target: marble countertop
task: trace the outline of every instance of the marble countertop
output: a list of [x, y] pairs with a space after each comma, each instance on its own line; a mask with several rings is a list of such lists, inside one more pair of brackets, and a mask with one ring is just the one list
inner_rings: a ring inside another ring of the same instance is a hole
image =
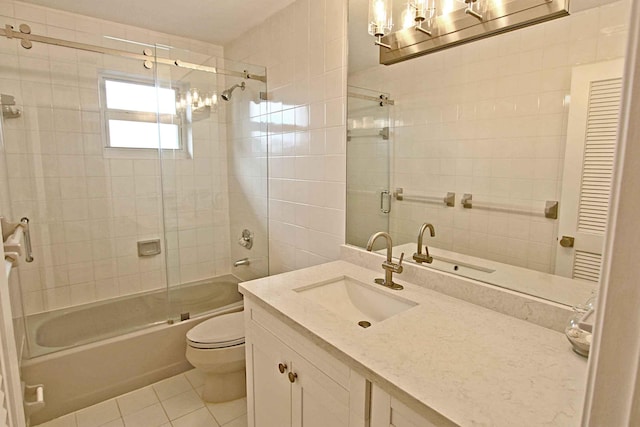
[[402, 281], [402, 275], [395, 275], [394, 280], [406, 287], [401, 291], [393, 291], [373, 284], [384, 292], [414, 301], [418, 305], [365, 329], [343, 319], [298, 293], [294, 289], [346, 275], [364, 283], [372, 283], [375, 278], [383, 275], [382, 271], [372, 271], [344, 261], [335, 262], [242, 283], [239, 288], [246, 297], [256, 301], [339, 359], [414, 408], [423, 405], [462, 426], [576, 426], [580, 424], [588, 361], [574, 353], [563, 334]]

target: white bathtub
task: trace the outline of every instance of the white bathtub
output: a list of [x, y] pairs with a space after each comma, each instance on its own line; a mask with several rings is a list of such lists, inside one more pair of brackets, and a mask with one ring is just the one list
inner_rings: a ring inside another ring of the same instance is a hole
[[[241, 299], [231, 302], [225, 297], [215, 302], [225, 305], [213, 307], [203, 315], [171, 324], [164, 320], [151, 327], [96, 341], [95, 337], [113, 335], [112, 331], [94, 326], [101, 324], [101, 319], [91, 313], [108, 317], [104, 323], [113, 323], [120, 309], [130, 310], [131, 306], [122, 299], [113, 301], [114, 310], [110, 311], [105, 304], [60, 311], [59, 316], [42, 316], [38, 325], [30, 325], [30, 340], [35, 341], [35, 349], [32, 341], [31, 347], [38, 355], [43, 349], [54, 351], [22, 362], [22, 379], [28, 384], [44, 384], [46, 408], [32, 416], [31, 424], [35, 425], [136, 389], [192, 368], [185, 358], [186, 344], [185, 335], [190, 328], [207, 319], [218, 315], [242, 310], [243, 304]], [[80, 338], [76, 340], [73, 333], [69, 333], [69, 328], [82, 332]], [[185, 297], [183, 302], [188, 306], [190, 297]], [[96, 342], [81, 344], [88, 340]], [[91, 335], [92, 330], [98, 334]], [[70, 345], [75, 347], [63, 348]]]

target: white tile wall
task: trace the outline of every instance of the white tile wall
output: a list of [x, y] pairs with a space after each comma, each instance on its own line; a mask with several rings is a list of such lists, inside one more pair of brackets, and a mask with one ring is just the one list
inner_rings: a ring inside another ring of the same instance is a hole
[[624, 56], [627, 31], [628, 2], [622, 1], [576, 13], [566, 17], [425, 56], [388, 67], [379, 66], [349, 76], [349, 84], [389, 92], [395, 101], [394, 157], [391, 188], [403, 187], [406, 193], [443, 196], [449, 191], [456, 192], [458, 205], [453, 208], [403, 202], [395, 203], [391, 216], [391, 231], [398, 242], [414, 242], [421, 222], [432, 222], [436, 228], [435, 246], [499, 261], [549, 272], [553, 271], [557, 221], [516, 215], [490, 215], [480, 210], [465, 210], [458, 204], [463, 193], [473, 193], [473, 200], [528, 207], [542, 211], [546, 200], [559, 200], [563, 163], [571, 72], [572, 66]]
[[[167, 266], [169, 283], [173, 285], [228, 273], [230, 269], [226, 138], [224, 114], [213, 114], [210, 119], [193, 123], [193, 159], [153, 159], [105, 157], [99, 106], [98, 75], [103, 70], [154, 76], [137, 61], [37, 44], [30, 50], [21, 49], [17, 41], [0, 39], [0, 92], [14, 95], [24, 113], [20, 119], [5, 120], [4, 143], [7, 169], [2, 200], [12, 200], [2, 213], [18, 218], [25, 215], [32, 219], [35, 263], [22, 265], [20, 271], [26, 312], [31, 313], [159, 288], [166, 284], [164, 253], [170, 257]], [[161, 43], [176, 47], [170, 55], [179, 55], [180, 59], [213, 65], [223, 54], [222, 47], [14, 1], [0, 0], [0, 18], [3, 23], [28, 23], [35, 33], [138, 52], [142, 47], [107, 39], [102, 36], [120, 37], [147, 43]], [[144, 259], [137, 256], [136, 241], [163, 237], [163, 214], [166, 220], [167, 241], [162, 255]], [[225, 84], [193, 72], [188, 79], [197, 88], [203, 79], [215, 88]], [[185, 77], [181, 70], [157, 67], [161, 76], [174, 81]], [[165, 197], [164, 211], [161, 202], [162, 193]]]
[[[345, 200], [346, 31], [347, 0], [299, 0], [270, 17], [262, 24], [225, 47], [225, 56], [232, 60], [267, 65], [269, 102], [267, 109], [260, 112], [260, 120], [269, 125], [269, 254], [271, 274], [301, 268], [339, 258], [339, 245], [344, 242]], [[264, 140], [254, 142], [262, 147]]]

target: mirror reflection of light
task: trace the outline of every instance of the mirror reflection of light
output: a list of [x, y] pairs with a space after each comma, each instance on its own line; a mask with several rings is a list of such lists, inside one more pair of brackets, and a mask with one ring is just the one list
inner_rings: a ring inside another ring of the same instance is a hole
[[415, 14], [413, 10], [414, 10], [410, 3], [409, 3], [408, 7], [402, 12], [402, 27], [403, 29], [407, 29], [412, 27], [415, 26], [414, 16]]
[[502, 16], [506, 15], [505, 5], [503, 0], [491, 0], [490, 3], [490, 9], [492, 9], [496, 12], [498, 16]]
[[454, 0], [443, 0], [442, 9], [442, 13], [443, 15], [447, 15], [454, 11], [455, 7], [454, 6]]

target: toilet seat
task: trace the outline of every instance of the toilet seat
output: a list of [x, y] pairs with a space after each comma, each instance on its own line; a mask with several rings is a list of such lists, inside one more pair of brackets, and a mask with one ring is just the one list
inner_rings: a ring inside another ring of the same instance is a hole
[[215, 317], [201, 323], [188, 331], [186, 335], [188, 345], [194, 348], [203, 349], [217, 349], [231, 347], [241, 345], [245, 343], [243, 312], [236, 312]]

